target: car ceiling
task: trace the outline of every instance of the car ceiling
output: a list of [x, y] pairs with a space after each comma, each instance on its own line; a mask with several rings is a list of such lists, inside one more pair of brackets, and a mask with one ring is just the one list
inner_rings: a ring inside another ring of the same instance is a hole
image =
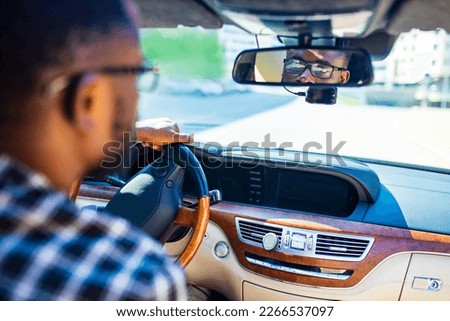
[[310, 34], [314, 37], [328, 37], [342, 39], [334, 45], [349, 47], [363, 47], [376, 56], [383, 56], [388, 53], [397, 35], [415, 28], [423, 30], [433, 30], [440, 27], [450, 32], [450, 1], [446, 0], [327, 0], [280, 0], [274, 1], [262, 0], [135, 0], [140, 10], [143, 28], [174, 28], [179, 25], [190, 26], [199, 26], [209, 29], [221, 28], [225, 24], [233, 24], [253, 34], [273, 34], [280, 36], [280, 40], [286, 44], [293, 45], [292, 41], [298, 41], [298, 36]]

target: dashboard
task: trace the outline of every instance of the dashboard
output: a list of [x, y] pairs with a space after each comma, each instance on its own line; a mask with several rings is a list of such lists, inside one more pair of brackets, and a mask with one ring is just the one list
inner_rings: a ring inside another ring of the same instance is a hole
[[[210, 223], [199, 251], [186, 270], [190, 282], [219, 292], [231, 300], [299, 300], [303, 299], [338, 300], [450, 300], [450, 217], [447, 212], [450, 207], [450, 178], [448, 174], [377, 164], [365, 164], [349, 160], [342, 164], [333, 163], [315, 167], [312, 163], [297, 163], [286, 154], [281, 158], [277, 156], [253, 159], [234, 153], [207, 153], [204, 148], [193, 149], [204, 169], [210, 189], [222, 190], [223, 201], [211, 207]], [[114, 194], [114, 188], [86, 182], [81, 189], [79, 201], [86, 204], [95, 199], [106, 199]], [[187, 235], [165, 245], [172, 255], [178, 255], [186, 243]], [[186, 177], [184, 191], [188, 199], [196, 196], [190, 188], [190, 178]]]

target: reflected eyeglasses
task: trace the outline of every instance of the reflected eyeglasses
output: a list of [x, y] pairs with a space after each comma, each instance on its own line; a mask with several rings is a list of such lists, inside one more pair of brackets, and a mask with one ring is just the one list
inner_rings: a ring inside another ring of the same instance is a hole
[[331, 66], [321, 63], [312, 63], [303, 61], [299, 59], [284, 59], [284, 69], [286, 73], [299, 76], [308, 68], [313, 76], [320, 79], [329, 79], [332, 75], [335, 70], [344, 71], [348, 69]]

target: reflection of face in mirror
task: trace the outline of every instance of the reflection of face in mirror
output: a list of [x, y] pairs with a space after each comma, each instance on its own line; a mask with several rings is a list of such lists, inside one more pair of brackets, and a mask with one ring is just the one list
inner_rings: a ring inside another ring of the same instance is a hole
[[284, 65], [282, 79], [283, 82], [299, 83], [332, 84], [346, 84], [350, 77], [350, 73], [347, 69], [350, 58], [349, 54], [342, 52], [338, 52], [329, 50], [311, 49], [288, 49], [286, 55], [286, 59], [284, 59]]

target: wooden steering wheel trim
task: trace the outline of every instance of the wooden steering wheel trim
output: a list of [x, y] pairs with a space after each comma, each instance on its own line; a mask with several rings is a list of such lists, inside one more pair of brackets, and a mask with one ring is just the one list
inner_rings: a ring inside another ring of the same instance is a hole
[[178, 263], [184, 268], [188, 265], [193, 258], [197, 252], [201, 244], [205, 234], [209, 220], [210, 212], [210, 200], [209, 196], [204, 196], [199, 199], [198, 204], [198, 208], [195, 210], [183, 207], [181, 207], [178, 213], [177, 217], [173, 223], [184, 226], [190, 226], [194, 229], [193, 234], [188, 244], [181, 255], [177, 259]]
[[74, 202], [75, 202], [81, 186], [83, 179], [84, 178], [79, 178], [81, 179], [78, 179], [74, 182], [72, 184], [69, 193], [69, 198]]

